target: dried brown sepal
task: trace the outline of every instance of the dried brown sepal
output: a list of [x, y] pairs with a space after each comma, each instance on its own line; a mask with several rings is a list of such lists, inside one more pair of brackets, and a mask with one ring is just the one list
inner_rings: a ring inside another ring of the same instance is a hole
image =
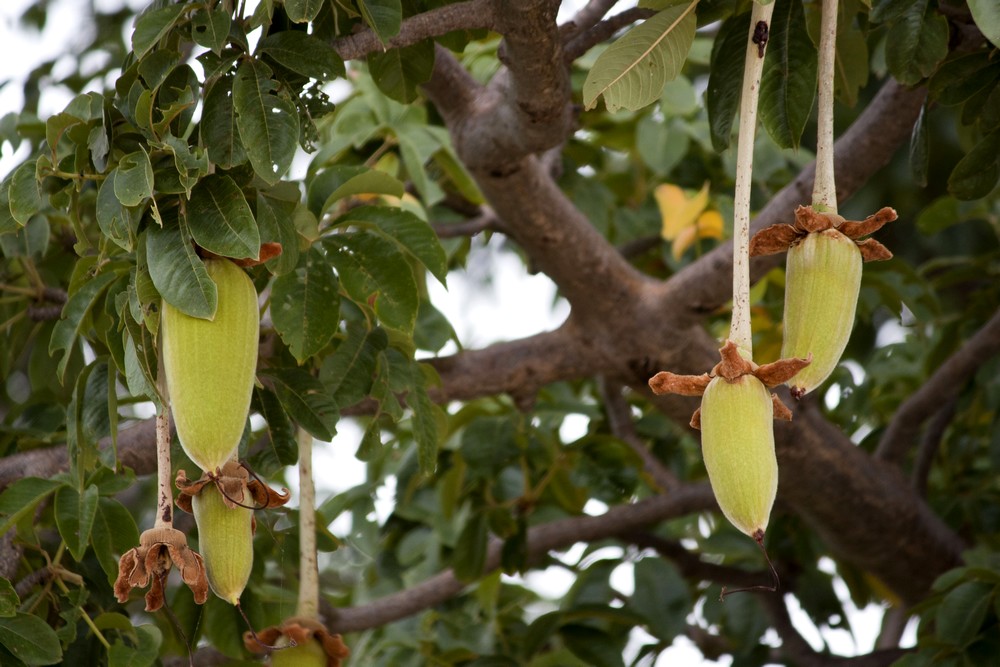
[[785, 251], [800, 238], [801, 232], [791, 225], [779, 223], [770, 226], [756, 233], [750, 241], [749, 252], [750, 256], [757, 256], [775, 254]]
[[861, 253], [863, 261], [884, 261], [892, 258], [892, 253], [884, 245], [872, 238], [857, 242], [857, 247]]
[[687, 396], [701, 396], [711, 379], [708, 373], [696, 376], [675, 374], [670, 372], [662, 371], [653, 376], [648, 383], [653, 392], [658, 395], [668, 394], [675, 394]]
[[862, 221], [845, 221], [838, 226], [838, 230], [850, 238], [856, 240], [862, 237], [873, 233], [878, 230], [886, 224], [897, 219], [897, 213], [892, 207], [884, 207]]
[[184, 583], [191, 588], [196, 604], [203, 604], [207, 599], [209, 588], [204, 564], [200, 555], [188, 547], [185, 534], [171, 527], [160, 527], [144, 531], [140, 537], [140, 545], [123, 554], [119, 563], [119, 573], [114, 585], [115, 596], [121, 604], [127, 601], [132, 588], [145, 588], [148, 584], [150, 588], [145, 597], [147, 611], [155, 611], [161, 608], [164, 602], [164, 582], [172, 565], [176, 565]]
[[176, 503], [183, 510], [191, 514], [191, 498], [201, 492], [207, 484], [214, 484], [218, 489], [226, 505], [232, 508], [240, 506], [256, 510], [273, 508], [283, 506], [291, 498], [288, 489], [284, 489], [280, 492], [268, 486], [255, 475], [251, 478], [251, 471], [233, 458], [214, 473], [205, 471], [199, 479], [192, 481], [188, 479], [184, 470], [179, 470], [174, 483], [180, 491]]
[[278, 626], [271, 626], [258, 632], [255, 638], [252, 632], [245, 632], [243, 638], [246, 649], [252, 653], [263, 654], [271, 653], [281, 637], [286, 637], [290, 646], [301, 645], [314, 638], [320, 643], [327, 657], [327, 667], [340, 667], [343, 661], [351, 653], [342, 640], [341, 635], [329, 633], [325, 627], [316, 620], [302, 617], [291, 617]]
[[798, 206], [795, 211], [795, 221], [794, 225], [780, 224], [772, 225], [756, 233], [750, 242], [750, 256], [774, 254], [784, 251], [796, 244], [809, 233], [819, 232], [830, 229], [835, 229], [854, 241], [860, 250], [864, 261], [878, 261], [892, 258], [892, 253], [880, 243], [872, 239], [858, 240], [876, 231], [889, 222], [897, 219], [897, 212], [892, 207], [884, 207], [872, 215], [861, 221], [849, 221], [834, 213], [816, 211], [807, 206]]
[[259, 479], [256, 478], [249, 481], [248, 486], [249, 493], [253, 501], [256, 508], [263, 509], [268, 509], [280, 507], [286, 504], [290, 498], [290, 493], [287, 488], [283, 488], [280, 492], [272, 488]]
[[714, 367], [710, 375], [714, 377], [720, 376], [731, 382], [746, 374], [754, 374], [757, 368], [754, 363], [744, 358], [740, 353], [737, 346], [731, 340], [727, 340], [720, 350], [721, 361]]
[[791, 421], [793, 416], [791, 411], [781, 400], [776, 394], [771, 393], [774, 418], [776, 420]]
[[781, 359], [777, 361], [759, 366], [753, 374], [768, 387], [772, 387], [783, 384], [792, 378], [801, 370], [810, 364], [812, 359], [811, 353], [808, 358], [793, 358]]
[[[811, 353], [807, 359], [797, 358], [782, 359], [772, 363], [759, 366], [741, 355], [736, 344], [728, 339], [719, 351], [721, 360], [710, 373], [696, 376], [679, 375], [664, 371], [657, 374], [648, 381], [651, 388], [656, 394], [672, 393], [684, 395], [702, 395], [713, 378], [722, 377], [730, 383], [737, 381], [741, 376], [749, 374], [754, 376], [769, 388], [786, 382], [811, 363]], [[792, 412], [773, 395], [775, 419], [791, 420]], [[701, 426], [700, 407], [692, 415], [690, 422], [692, 428], [700, 430]]]

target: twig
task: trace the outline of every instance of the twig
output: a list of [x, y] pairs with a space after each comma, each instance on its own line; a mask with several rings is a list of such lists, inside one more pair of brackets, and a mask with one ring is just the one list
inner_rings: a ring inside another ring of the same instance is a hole
[[495, 29], [494, 3], [490, 0], [470, 0], [440, 7], [406, 18], [403, 22], [397, 35], [384, 45], [369, 27], [357, 33], [336, 40], [331, 44], [343, 60], [361, 59], [373, 53], [379, 53], [389, 49], [410, 46], [431, 37], [440, 36], [455, 30]]
[[749, 571], [733, 567], [720, 565], [702, 560], [699, 555], [688, 550], [679, 543], [642, 530], [620, 533], [619, 537], [643, 548], [654, 549], [657, 553], [673, 562], [685, 577], [732, 586], [749, 587], [770, 584], [771, 578], [769, 573], [762, 571]]
[[572, 62], [584, 54], [592, 47], [609, 39], [617, 32], [623, 28], [636, 22], [647, 18], [655, 14], [655, 10], [635, 8], [631, 8], [597, 23], [592, 27], [583, 32], [571, 34], [564, 47], [564, 59], [567, 64]]
[[752, 358], [752, 341], [749, 300], [750, 276], [749, 265], [750, 209], [754, 141], [760, 85], [767, 40], [760, 44], [754, 44], [755, 26], [762, 22], [769, 26], [775, 3], [764, 5], [754, 2], [751, 14], [750, 29], [747, 39], [740, 110], [734, 202], [733, 273], [733, 300], [732, 321], [729, 337], [748, 358]]
[[569, 39], [590, 28], [601, 20], [614, 6], [618, 0], [590, 0], [587, 4], [579, 10], [570, 21], [560, 26], [564, 39]]
[[[529, 560], [580, 541], [586, 542], [609, 537], [629, 529], [647, 525], [715, 506], [715, 502], [708, 484], [684, 485], [667, 496], [658, 496], [629, 505], [613, 507], [601, 516], [580, 516], [555, 521], [530, 528], [527, 537]], [[466, 586], [456, 578], [452, 570], [446, 570], [420, 584], [360, 606], [335, 609], [326, 605], [323, 610], [328, 619], [328, 629], [335, 633], [353, 632], [381, 626], [407, 617], [444, 602], [461, 593]], [[494, 539], [489, 546], [484, 572], [491, 572], [500, 566], [502, 543]]]
[[627, 444], [632, 451], [643, 461], [644, 470], [656, 485], [659, 492], [665, 492], [677, 486], [680, 482], [671, 470], [665, 466], [649, 449], [637, 434], [633, 422], [630, 408], [622, 393], [622, 386], [603, 377], [598, 377], [598, 385], [606, 410], [610, 429], [615, 436]]
[[911, 481], [918, 494], [922, 497], [926, 497], [928, 477], [945, 432], [954, 417], [956, 410], [957, 399], [953, 397], [942, 405], [928, 424], [921, 439], [916, 458], [911, 475]]
[[1000, 352], [1000, 309], [991, 319], [956, 352], [950, 357], [900, 406], [880, 441], [875, 453], [876, 457], [892, 462], [899, 463], [906, 453], [914, 444], [922, 424], [946, 398], [957, 395], [968, 381], [978, 370], [983, 362]]
[[473, 237], [484, 231], [503, 231], [500, 222], [495, 213], [490, 207], [484, 206], [478, 216], [458, 223], [436, 223], [431, 226], [439, 238]]

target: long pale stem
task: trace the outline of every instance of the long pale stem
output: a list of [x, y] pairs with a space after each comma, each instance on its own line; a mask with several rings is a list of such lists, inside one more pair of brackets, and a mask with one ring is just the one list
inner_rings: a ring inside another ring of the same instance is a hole
[[313, 440], [312, 435], [300, 428], [297, 433], [299, 453], [299, 520], [300, 546], [299, 590], [296, 616], [312, 619], [318, 619], [319, 593], [316, 539], [315, 491], [312, 468], [312, 450]]
[[161, 403], [161, 409], [157, 412], [155, 422], [157, 461], [157, 509], [154, 528], [172, 527], [172, 515], [173, 499], [171, 483], [171, 456], [170, 409], [169, 398], [165, 380], [165, 371], [163, 365], [163, 356], [162, 351], [158, 356], [157, 387]]
[[[749, 301], [749, 253], [750, 199], [754, 141], [758, 103], [766, 42], [774, 6], [773, 2], [766, 5], [753, 4], [750, 30], [748, 35], [740, 110], [740, 120], [737, 150], [737, 165], [734, 201], [733, 280], [733, 308], [731, 329], [729, 337], [746, 356], [752, 357], [752, 344]], [[757, 42], [753, 41], [756, 34]]]
[[815, 210], [836, 213], [838, 209], [834, 170], [834, 109], [834, 83], [838, 6], [838, 0], [823, 0], [821, 12], [821, 29], [818, 60], [818, 102], [816, 172], [813, 190], [812, 205]]

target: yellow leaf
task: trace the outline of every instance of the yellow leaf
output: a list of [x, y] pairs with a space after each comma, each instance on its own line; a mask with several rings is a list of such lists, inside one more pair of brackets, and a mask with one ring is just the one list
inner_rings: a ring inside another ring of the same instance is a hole
[[664, 239], [673, 241], [685, 229], [695, 224], [699, 216], [705, 209], [708, 204], [709, 198], [708, 183], [706, 182], [702, 189], [692, 197], [688, 198], [684, 191], [675, 185], [663, 184], [654, 189], [654, 196], [660, 209], [662, 224], [661, 234]]
[[706, 238], [722, 238], [723, 232], [723, 221], [721, 215], [716, 211], [705, 211], [698, 216], [693, 225], [685, 227], [675, 238], [672, 245], [672, 254], [675, 259], [679, 260], [683, 254], [697, 239]]

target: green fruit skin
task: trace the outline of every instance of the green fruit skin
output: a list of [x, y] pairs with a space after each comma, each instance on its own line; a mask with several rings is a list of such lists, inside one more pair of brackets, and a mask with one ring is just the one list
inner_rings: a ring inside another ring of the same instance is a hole
[[700, 415], [703, 456], [713, 491], [720, 507], [729, 521], [741, 531], [752, 537], [766, 530], [778, 483], [778, 470], [774, 447], [772, 398], [762, 382], [752, 375], [743, 375], [733, 382], [717, 376], [710, 382], [703, 396]]
[[309, 639], [308, 641], [291, 648], [283, 648], [271, 653], [270, 660], [271, 667], [326, 667], [328, 659], [319, 642], [314, 639]]
[[808, 393], [824, 382], [838, 364], [849, 339], [853, 327], [860, 286], [863, 260], [860, 252], [853, 241], [837, 230], [832, 229], [809, 234], [787, 252], [782, 358], [806, 358], [812, 353], [812, 362], [787, 382], [797, 396]]
[[210, 587], [217, 596], [236, 606], [249, 578], [253, 562], [252, 510], [242, 507], [231, 508], [226, 505], [218, 489], [213, 484], [204, 486], [200, 493], [192, 498], [192, 509], [198, 529], [200, 553], [204, 561]]
[[257, 293], [248, 275], [229, 260], [210, 259], [205, 261], [208, 273], [218, 287], [218, 307], [213, 321], [190, 317], [164, 301], [162, 319], [164, 365], [174, 420], [180, 443], [189, 457], [204, 470], [214, 471], [233, 456], [244, 432], [255, 378], [259, 333], [259, 315]]

